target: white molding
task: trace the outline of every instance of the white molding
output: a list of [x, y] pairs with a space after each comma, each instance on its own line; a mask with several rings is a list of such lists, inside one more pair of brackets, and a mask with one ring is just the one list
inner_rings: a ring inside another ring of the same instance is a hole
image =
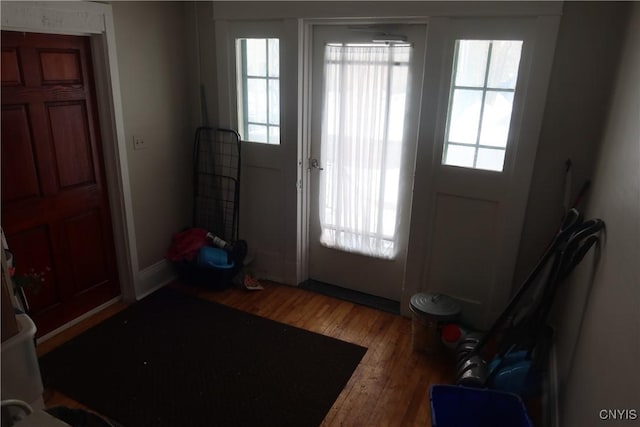
[[[281, 253], [277, 251], [272, 251], [260, 249], [250, 249], [248, 257], [250, 261], [245, 263], [245, 271], [249, 272], [259, 279], [267, 280], [287, 285], [296, 285], [299, 283], [292, 283], [296, 280], [287, 280], [287, 263]], [[289, 262], [288, 268], [294, 268], [293, 263]]]
[[134, 300], [137, 294], [137, 276], [138, 264], [130, 187], [129, 182], [123, 112], [121, 98], [112, 9], [107, 3], [79, 2], [1, 2], [2, 18], [2, 30], [91, 36], [91, 40], [96, 89], [98, 96], [97, 104], [99, 116], [106, 175], [112, 220], [120, 286], [125, 300]]
[[8, 30], [60, 34], [75, 34], [79, 35], [94, 34], [102, 34], [105, 30], [104, 16], [109, 6], [97, 3], [81, 2], [2, 2], [2, 30]]
[[122, 300], [122, 296], [118, 296], [102, 304], [74, 319], [70, 321], [50, 332], [42, 336], [36, 340], [37, 344], [40, 344], [77, 324], [90, 317], [100, 312], [110, 306]]
[[550, 427], [560, 427], [559, 414], [559, 394], [558, 371], [557, 353], [556, 332], [554, 331], [552, 338], [552, 342], [549, 357], [549, 365], [547, 371], [548, 375], [546, 379], [547, 390], [543, 390], [543, 415], [545, 418], [543, 421], [543, 425]]
[[147, 296], [176, 279], [177, 275], [173, 266], [168, 260], [161, 260], [150, 266], [143, 269], [139, 272], [138, 282], [139, 284], [136, 299], [139, 300]]
[[310, 156], [311, 120], [311, 81], [307, 76], [311, 65], [312, 37], [313, 23], [300, 19], [298, 31], [299, 44], [298, 57], [298, 108], [299, 112], [298, 125], [298, 166], [297, 189], [298, 193], [297, 220], [298, 229], [297, 234], [296, 269], [296, 286], [309, 279], [309, 240], [310, 184], [310, 170], [307, 160]]
[[214, 19], [230, 20], [253, 19], [265, 20], [270, 19], [297, 18], [381, 18], [385, 17], [402, 18], [421, 16], [439, 17], [443, 16], [452, 17], [491, 17], [561, 15], [563, 2], [559, 1], [534, 1], [530, 2], [510, 1], [369, 1], [329, 1], [223, 1], [213, 3]]

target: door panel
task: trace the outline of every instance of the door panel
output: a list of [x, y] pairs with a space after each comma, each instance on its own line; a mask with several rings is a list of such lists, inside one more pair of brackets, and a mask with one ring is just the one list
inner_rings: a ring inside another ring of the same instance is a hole
[[45, 334], [119, 294], [112, 232], [97, 124], [89, 39], [84, 37], [6, 32], [2, 31], [3, 60], [8, 59], [10, 66], [2, 75], [2, 225], [15, 258], [17, 274], [22, 275], [32, 272], [42, 274], [43, 282], [26, 292], [32, 316], [38, 328], [38, 336]]
[[[83, 261], [72, 263], [73, 282], [75, 286], [74, 291], [81, 292], [107, 282], [109, 278], [109, 271], [105, 262], [108, 257], [104, 252], [105, 245], [102, 229], [101, 212], [96, 209], [73, 218], [69, 218], [64, 221], [64, 229], [65, 239], [68, 245], [68, 253], [71, 259]], [[91, 240], [85, 237], [91, 235]]]
[[42, 81], [43, 85], [47, 85], [82, 84], [82, 75], [80, 63], [79, 51], [75, 50], [64, 50], [42, 49], [38, 51], [42, 72]]
[[431, 239], [433, 249], [431, 262], [427, 277], [427, 283], [445, 285], [447, 294], [463, 298], [466, 315], [473, 317], [469, 310], [474, 310], [485, 301], [486, 289], [484, 285], [495, 281], [498, 258], [500, 231], [499, 217], [500, 204], [493, 200], [486, 200], [442, 193], [438, 193], [435, 197], [434, 209], [435, 214]]
[[68, 103], [53, 103], [47, 104], [47, 109], [53, 147], [55, 148], [58, 178], [59, 183], [62, 188], [85, 184], [92, 184], [96, 182], [94, 175], [93, 165], [88, 127], [87, 113], [84, 101]]
[[[30, 127], [26, 105], [12, 105], [2, 107], [2, 129], [3, 139], [2, 148], [3, 152], [2, 159], [2, 197], [3, 203], [37, 196], [41, 194], [36, 167]], [[13, 135], [13, 138], [4, 138], [4, 134]]]
[[3, 86], [9, 86], [11, 85], [16, 86], [22, 84], [22, 80], [20, 66], [18, 59], [16, 48], [5, 48], [4, 45], [2, 49], [1, 62], [2, 65], [1, 70], [1, 81]]
[[12, 235], [11, 244], [10, 248], [14, 255], [22, 260], [29, 260], [28, 269], [20, 268], [19, 272], [22, 274], [32, 272], [43, 275], [44, 282], [39, 283], [31, 290], [27, 292], [31, 312], [37, 313], [60, 303], [59, 290], [54, 286], [49, 285], [57, 282], [53, 267], [55, 263], [53, 254], [51, 230], [47, 225], [42, 225], [37, 227], [21, 231]]

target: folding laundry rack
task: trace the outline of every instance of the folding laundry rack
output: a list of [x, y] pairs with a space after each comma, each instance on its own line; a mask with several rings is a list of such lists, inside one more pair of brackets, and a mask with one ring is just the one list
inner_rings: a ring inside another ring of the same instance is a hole
[[[193, 189], [194, 193], [192, 225], [193, 230], [203, 229], [226, 242], [224, 249], [215, 249], [219, 252], [207, 251], [209, 258], [200, 259], [201, 252], [195, 259], [177, 260], [175, 264], [182, 279], [191, 284], [216, 289], [220, 289], [230, 286], [232, 279], [242, 268], [242, 260], [246, 254], [246, 242], [238, 241], [239, 225], [240, 168], [241, 162], [240, 136], [235, 130], [209, 127], [199, 127], [196, 131], [193, 149]], [[214, 260], [216, 265], [210, 265]], [[216, 245], [221, 247], [218, 240]]]
[[203, 228], [229, 242], [238, 240], [239, 224], [240, 167], [241, 161], [241, 154], [240, 135], [234, 130], [221, 128], [199, 127], [196, 131], [193, 154], [194, 168], [193, 184], [194, 188], [193, 227]]

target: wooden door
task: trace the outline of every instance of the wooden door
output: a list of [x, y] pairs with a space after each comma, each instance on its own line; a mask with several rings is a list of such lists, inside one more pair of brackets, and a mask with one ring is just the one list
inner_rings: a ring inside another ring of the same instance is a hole
[[27, 291], [30, 313], [38, 328], [39, 337], [120, 294], [105, 179], [91, 63], [90, 43], [88, 37], [38, 34], [2, 31], [2, 114], [1, 118], [2, 172], [2, 225], [16, 262], [16, 274], [41, 273], [44, 280], [37, 286]]

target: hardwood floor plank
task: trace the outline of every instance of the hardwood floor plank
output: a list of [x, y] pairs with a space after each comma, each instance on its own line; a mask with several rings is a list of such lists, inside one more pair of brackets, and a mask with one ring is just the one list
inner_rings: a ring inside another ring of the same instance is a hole
[[[323, 421], [322, 426], [430, 426], [429, 388], [432, 383], [451, 383], [453, 379], [453, 365], [449, 362], [428, 359], [425, 355], [413, 351], [411, 345], [411, 323], [410, 319], [296, 288], [265, 281], [263, 291], [246, 291], [235, 289], [216, 291], [190, 287], [177, 282], [170, 286], [199, 297], [277, 321], [367, 347], [366, 354]], [[72, 328], [38, 345], [38, 355], [43, 354], [71, 339], [83, 331], [97, 324], [126, 307], [125, 303], [120, 303], [81, 322]], [[79, 403], [55, 390], [46, 390], [45, 399], [46, 406], [62, 405], [72, 407], [83, 407]]]

